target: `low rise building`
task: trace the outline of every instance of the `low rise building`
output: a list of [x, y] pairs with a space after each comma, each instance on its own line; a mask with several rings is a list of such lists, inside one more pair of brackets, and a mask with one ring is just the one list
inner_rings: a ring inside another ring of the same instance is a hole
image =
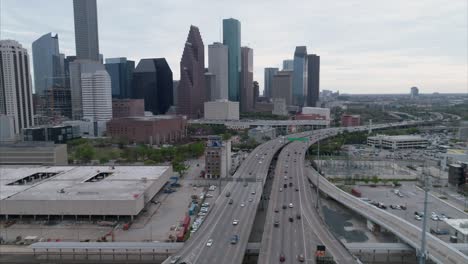
[[378, 135], [376, 136], [372, 136], [367, 138], [367, 143], [369, 146], [385, 148], [386, 149], [405, 149], [422, 148], [426, 148], [429, 144], [428, 140], [423, 138], [419, 136], [407, 135], [390, 136], [384, 135]]
[[264, 126], [260, 126], [262, 127], [257, 127], [249, 130], [248, 133], [249, 138], [253, 139], [257, 142], [261, 143], [276, 138], [276, 129], [272, 127]]
[[59, 125], [55, 126], [46, 126], [27, 128], [23, 129], [23, 141], [51, 141], [57, 144], [61, 144], [65, 143], [70, 140], [76, 139], [81, 137], [78, 125]]
[[468, 162], [460, 162], [462, 163], [458, 163], [450, 164], [448, 166], [448, 183], [455, 187], [461, 187], [468, 182]]
[[107, 135], [114, 138], [124, 138], [129, 140], [130, 142], [154, 145], [171, 144], [180, 141], [186, 137], [187, 119], [183, 116], [158, 115], [156, 116], [130, 117], [124, 118], [117, 118], [113, 119], [107, 123]]
[[324, 120], [330, 120], [330, 110], [329, 108], [311, 107], [303, 107], [302, 110], [302, 115], [314, 115], [323, 116], [324, 118]]
[[223, 99], [222, 100], [212, 101], [204, 103], [204, 119], [211, 120], [239, 120], [239, 102], [234, 102]]
[[113, 118], [131, 117], [144, 116], [144, 99], [113, 99], [112, 102], [112, 106]]
[[450, 232], [449, 230], [451, 236], [456, 237], [457, 240], [456, 243], [468, 243], [468, 219], [446, 219], [445, 221], [450, 228]]
[[353, 115], [345, 114], [341, 116], [341, 126], [343, 127], [347, 127], [360, 126], [361, 122], [361, 120], [360, 115]]
[[208, 139], [207, 145], [205, 149], [205, 177], [210, 179], [214, 179], [222, 177], [227, 177], [231, 168], [231, 143], [229, 140], [224, 142], [220, 136], [210, 136]]
[[7, 144], [0, 144], [0, 165], [64, 165], [68, 164], [67, 144], [55, 144], [52, 142], [17, 142], [19, 143]]

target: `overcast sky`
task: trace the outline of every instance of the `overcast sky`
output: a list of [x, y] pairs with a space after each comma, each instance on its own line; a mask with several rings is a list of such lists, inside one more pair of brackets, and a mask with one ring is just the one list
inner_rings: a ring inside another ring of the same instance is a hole
[[[243, 46], [249, 46], [254, 49], [254, 79], [259, 81], [263, 90], [263, 68], [268, 67], [281, 67], [283, 59], [292, 59], [295, 46], [306, 45], [309, 53], [321, 55], [321, 89], [338, 90], [343, 93], [409, 93], [410, 86], [418, 86], [421, 93], [468, 93], [468, 0], [394, 0], [390, 1], [364, 0], [305, 0], [301, 1], [265, 0], [98, 0], [98, 15], [100, 50], [104, 57], [125, 57], [137, 61], [142, 58], [165, 57], [169, 62], [175, 79], [179, 78], [179, 62], [190, 25], [199, 26], [207, 52], [207, 44], [221, 40], [222, 19], [232, 17], [241, 21]], [[45, 33], [52, 32], [58, 33], [61, 53], [74, 56], [75, 50], [72, 0], [0, 0], [0, 39], [16, 39], [31, 52], [31, 43]]]

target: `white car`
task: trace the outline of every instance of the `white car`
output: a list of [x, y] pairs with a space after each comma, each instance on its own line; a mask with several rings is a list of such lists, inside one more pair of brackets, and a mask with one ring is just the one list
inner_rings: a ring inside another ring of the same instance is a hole
[[246, 205], [243, 203], [241, 203], [240, 206], [243, 207]]
[[170, 262], [172, 264], [178, 263], [176, 262], [182, 257], [178, 256], [172, 256]]
[[240, 221], [236, 219], [234, 220], [233, 220], [232, 224], [235, 225], [237, 225], [239, 222]]
[[289, 208], [293, 208], [293, 204], [291, 202], [289, 205]]
[[421, 221], [422, 219], [420, 216], [416, 215], [415, 214], [415, 218], [417, 221]]
[[213, 243], [213, 239], [209, 239], [206, 244], [207, 247], [211, 247]]

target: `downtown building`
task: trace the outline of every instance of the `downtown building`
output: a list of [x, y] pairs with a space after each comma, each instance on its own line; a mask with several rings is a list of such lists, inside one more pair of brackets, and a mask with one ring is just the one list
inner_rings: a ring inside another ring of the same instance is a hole
[[132, 90], [131, 86], [132, 84], [133, 74], [135, 67], [135, 62], [123, 57], [119, 58], [110, 58], [106, 59], [105, 67], [110, 76], [111, 80], [112, 96], [114, 98], [122, 99], [131, 97]]
[[27, 51], [19, 42], [12, 40], [0, 40], [0, 115], [6, 115], [13, 118], [13, 130], [15, 135], [20, 134], [24, 128], [34, 126], [32, 91], [32, 82], [30, 72], [29, 56]]
[[215, 76], [215, 84], [214, 89], [211, 89], [211, 98], [208, 98], [212, 101], [220, 99], [228, 99], [228, 47], [222, 43], [216, 42], [208, 46], [208, 61], [209, 63], [208, 68], [209, 72]]
[[227, 19], [223, 19], [223, 44], [228, 47], [228, 100], [233, 101], [240, 102], [240, 83], [239, 79], [241, 70], [241, 26], [240, 21], [232, 18]]
[[264, 87], [263, 96], [269, 98], [273, 98], [272, 95], [272, 90], [273, 76], [280, 70], [277, 68], [265, 68], [264, 71]]
[[309, 54], [307, 57], [307, 65], [308, 63], [307, 72], [308, 70], [307, 79], [308, 77], [307, 84], [307, 106], [316, 107], [319, 100], [320, 86], [320, 56], [313, 54]]
[[133, 73], [132, 92], [131, 98], [136, 99], [144, 99], [145, 111], [151, 112], [155, 115], [164, 114], [168, 111], [173, 101], [173, 74], [165, 58], [150, 58], [148, 59], [141, 59]]
[[77, 59], [81, 60], [85, 60], [100, 61], [99, 48], [98, 28], [97, 13], [97, 9], [96, 0], [73, 0], [74, 17], [75, 35], [76, 55]]
[[272, 86], [271, 91], [271, 97], [272, 99], [276, 99], [283, 98], [285, 101], [286, 106], [292, 105], [292, 101], [293, 79], [293, 71], [279, 71], [273, 76], [271, 86]]
[[287, 70], [291, 71], [294, 70], [294, 60], [289, 60], [290, 59], [286, 60], [283, 60], [283, 71]]
[[254, 106], [253, 75], [253, 49], [246, 47], [241, 47], [241, 63], [240, 86], [240, 112], [251, 112], [254, 110]]
[[307, 105], [307, 94], [308, 76], [307, 49], [305, 46], [297, 46], [295, 50], [294, 57], [293, 83], [293, 95], [292, 99], [293, 101], [293, 105], [299, 106], [301, 107]]
[[198, 27], [192, 25], [190, 28], [183, 52], [180, 64], [180, 79], [177, 91], [178, 95], [177, 106], [177, 114], [185, 115], [191, 118], [199, 118], [203, 116], [203, 105], [205, 101], [206, 92], [205, 81], [204, 45]]

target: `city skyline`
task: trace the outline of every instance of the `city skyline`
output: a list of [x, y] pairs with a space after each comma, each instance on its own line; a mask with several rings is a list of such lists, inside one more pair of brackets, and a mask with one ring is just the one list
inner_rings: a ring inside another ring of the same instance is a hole
[[[222, 42], [222, 19], [233, 17], [242, 23], [242, 45], [248, 45], [255, 51], [254, 80], [259, 81], [262, 90], [264, 67], [281, 67], [283, 59], [292, 59], [295, 46], [305, 45], [310, 53], [321, 55], [321, 89], [338, 90], [342, 93], [408, 93], [409, 87], [418, 86], [422, 93], [467, 93], [466, 2], [455, 2], [448, 6], [439, 0], [434, 0], [421, 4], [400, 2], [376, 4], [371, 1], [354, 1], [341, 4], [331, 3], [317, 6], [314, 1], [302, 2], [300, 10], [295, 7], [273, 8], [266, 14], [250, 15], [268, 2], [260, 1], [248, 5], [243, 0], [237, 5], [233, 2], [204, 2], [199, 8], [218, 10], [215, 16], [203, 16], [204, 12], [193, 12], [196, 4], [184, 3], [185, 9], [180, 9], [178, 4], [167, 2], [145, 2], [145, 8], [133, 7], [133, 3], [99, 0], [98, 4], [100, 53], [106, 58], [123, 56], [135, 61], [147, 57], [165, 57], [174, 73], [174, 79], [179, 79], [179, 60], [182, 52], [187, 26], [194, 23], [199, 27], [205, 43]], [[1, 38], [18, 40], [31, 53], [31, 42], [49, 32], [58, 33], [61, 52], [68, 56], [75, 55], [73, 16], [73, 1], [49, 1], [38, 3], [31, 1], [2, 1]], [[163, 21], [156, 27], [147, 27], [150, 20]], [[129, 20], [116, 21], [115, 17], [124, 16], [133, 17]], [[276, 19], [280, 14], [284, 17], [295, 17], [288, 21]], [[134, 42], [140, 43], [140, 48], [135, 49]], [[147, 10], [162, 10], [158, 14]], [[175, 17], [178, 23], [166, 17]], [[32, 12], [43, 15], [33, 17]], [[52, 5], [55, 12], [50, 12]], [[355, 12], [348, 12], [351, 7]]]

